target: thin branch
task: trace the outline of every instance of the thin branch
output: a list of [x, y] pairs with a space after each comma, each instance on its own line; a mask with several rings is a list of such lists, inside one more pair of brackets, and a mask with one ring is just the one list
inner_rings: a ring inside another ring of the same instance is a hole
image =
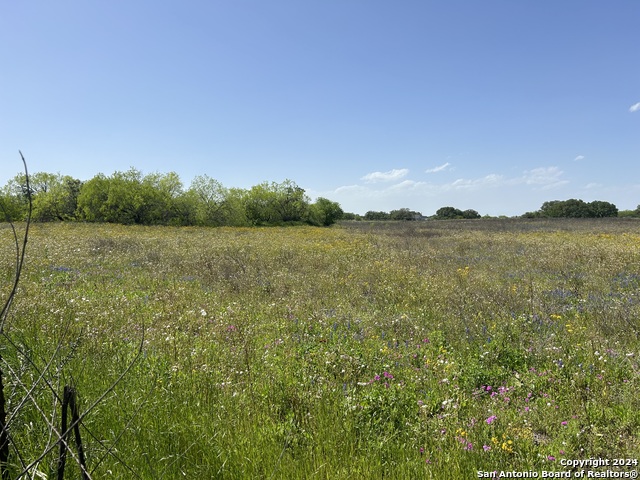
[[9, 222], [12, 229], [16, 246], [16, 272], [13, 286], [8, 298], [0, 314], [0, 333], [3, 332], [8, 312], [16, 293], [22, 271], [23, 268], [29, 229], [32, 215], [32, 199], [29, 181], [29, 176], [26, 161], [21, 151], [19, 152], [24, 166], [26, 180], [28, 204], [28, 212], [21, 250], [20, 249], [18, 238], [15, 228], [12, 222]]

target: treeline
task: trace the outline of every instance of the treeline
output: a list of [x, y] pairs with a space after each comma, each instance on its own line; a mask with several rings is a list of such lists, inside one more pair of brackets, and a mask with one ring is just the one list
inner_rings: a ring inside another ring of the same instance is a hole
[[[520, 218], [593, 218], [616, 217], [640, 217], [640, 205], [634, 210], [619, 211], [615, 204], [604, 201], [597, 201], [587, 202], [577, 199], [557, 200], [545, 202], [539, 210], [518, 216]], [[347, 220], [425, 220], [429, 219], [440, 220], [467, 219], [493, 218], [487, 215], [483, 217], [475, 210], [471, 209], [463, 210], [449, 206], [439, 208], [433, 216], [425, 216], [418, 212], [405, 208], [389, 212], [379, 211], [369, 211], [363, 216], [345, 212], [343, 218]]]
[[615, 204], [604, 201], [599, 201], [585, 202], [579, 199], [570, 199], [562, 201], [558, 200], [545, 202], [539, 210], [534, 212], [528, 212], [523, 215], [524, 218], [593, 218], [616, 217], [619, 215], [619, 211]]
[[25, 219], [28, 208], [28, 198], [30, 193], [33, 207], [32, 218], [37, 221], [79, 221], [150, 225], [245, 226], [266, 225], [305, 224], [324, 226], [331, 225], [342, 217], [343, 212], [339, 204], [321, 197], [312, 203], [304, 190], [289, 179], [282, 182], [264, 182], [249, 189], [226, 188], [218, 181], [206, 175], [197, 176], [186, 189], [176, 172], [144, 174], [134, 168], [124, 172], [118, 171], [109, 176], [99, 174], [87, 181], [83, 182], [70, 176], [41, 172], [30, 175], [28, 187], [25, 175], [17, 175], [0, 190], [0, 205], [5, 215], [14, 220]]
[[376, 220], [399, 220], [412, 221], [429, 219], [471, 219], [480, 218], [480, 214], [477, 211], [470, 209], [463, 211], [453, 207], [442, 207], [436, 211], [436, 214], [430, 217], [426, 217], [420, 212], [411, 210], [407, 208], [402, 208], [388, 212], [380, 211], [368, 211], [364, 216], [360, 216], [348, 213], [344, 213], [344, 219], [361, 220], [365, 220], [369, 221]]

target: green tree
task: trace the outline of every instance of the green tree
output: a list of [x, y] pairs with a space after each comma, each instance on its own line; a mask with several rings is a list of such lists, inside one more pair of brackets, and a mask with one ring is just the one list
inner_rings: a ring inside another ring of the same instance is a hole
[[[55, 174], [44, 172], [39, 172], [29, 176], [29, 190], [32, 196], [33, 208], [32, 220], [39, 221], [71, 220], [76, 218], [77, 200], [82, 182], [69, 176], [63, 176], [59, 173]], [[15, 177], [9, 183], [6, 191], [17, 197], [23, 197], [22, 201], [26, 206], [27, 192], [26, 178], [23, 174]]]
[[465, 219], [477, 219], [481, 218], [481, 215], [475, 210], [471, 209], [467, 209], [467, 210], [462, 211], [462, 217]]
[[444, 220], [451, 219], [459, 219], [463, 218], [463, 212], [459, 209], [452, 207], [448, 206], [446, 207], [441, 207], [436, 211], [435, 218], [440, 220], [440, 219]]
[[394, 210], [390, 211], [389, 216], [391, 220], [399, 220], [412, 221], [422, 217], [422, 214], [419, 212], [413, 211], [407, 208], [400, 208], [402, 209]]
[[608, 202], [598, 201], [587, 203], [580, 199], [569, 199], [562, 201], [557, 200], [544, 202], [539, 212], [541, 216], [555, 218], [583, 218], [606, 217], [618, 216], [618, 210], [616, 206]]
[[303, 221], [307, 218], [310, 200], [305, 194], [305, 190], [301, 188], [294, 182], [288, 179], [281, 183], [272, 183], [271, 186], [275, 193], [275, 209], [280, 218], [279, 221], [284, 222], [298, 222]]
[[279, 224], [306, 221], [309, 213], [309, 200], [304, 190], [288, 179], [281, 183], [271, 182], [273, 183], [264, 182], [251, 188], [244, 196], [243, 200], [247, 218], [253, 225], [275, 225]]
[[310, 206], [309, 223], [316, 225], [328, 226], [334, 224], [335, 222], [343, 217], [344, 213], [339, 204], [322, 197], [317, 199], [315, 203]]
[[604, 201], [593, 201], [588, 204], [592, 217], [600, 218], [605, 217], [618, 217], [618, 208], [614, 204]]
[[229, 214], [228, 209], [228, 197], [229, 191], [218, 181], [206, 175], [201, 175], [194, 178], [189, 189], [188, 193], [194, 197], [196, 209], [196, 223], [199, 225], [205, 225], [210, 226], [223, 225], [227, 223]]
[[97, 175], [83, 185], [78, 196], [78, 209], [83, 219], [89, 221], [129, 224], [142, 223], [143, 211], [142, 173], [132, 167], [128, 172], [116, 172], [108, 178], [102, 174]]
[[101, 222], [106, 221], [102, 208], [108, 197], [109, 189], [109, 180], [104, 174], [100, 173], [87, 181], [81, 186], [77, 201], [78, 207], [79, 218], [86, 221], [93, 222]]
[[142, 173], [138, 170], [132, 167], [126, 172], [116, 172], [109, 178], [107, 199], [101, 208], [105, 217], [106, 222], [126, 224], [131, 224], [142, 223], [143, 192], [141, 187], [142, 183]]
[[389, 220], [390, 218], [390, 214], [386, 212], [382, 211], [367, 211], [364, 216], [364, 219], [367, 220], [371, 221], [378, 220]]
[[178, 198], [184, 193], [182, 183], [177, 173], [170, 172], [165, 174], [157, 173], [147, 174], [142, 180], [139, 187], [140, 191], [141, 202], [139, 215], [137, 219], [137, 223], [152, 225], [167, 225], [171, 224], [178, 225], [183, 224], [183, 219], [179, 218], [178, 203]]

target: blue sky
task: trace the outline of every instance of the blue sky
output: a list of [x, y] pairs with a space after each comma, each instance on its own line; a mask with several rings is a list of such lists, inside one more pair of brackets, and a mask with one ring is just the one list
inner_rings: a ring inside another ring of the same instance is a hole
[[575, 198], [611, 201], [621, 209], [634, 209], [640, 202], [640, 5], [637, 0], [595, 1], [431, 0], [214, 0], [46, 1], [2, 2], [0, 13], [0, 186], [20, 171], [19, 148], [26, 155], [31, 171], [59, 172], [85, 180], [97, 174], [137, 168], [146, 173], [176, 171], [187, 187], [195, 175], [207, 174], [229, 187], [247, 188], [264, 181], [294, 180], [314, 199], [321, 195], [339, 202], [346, 211], [389, 210], [406, 207], [429, 215], [445, 205], [492, 215], [515, 215], [538, 209], [547, 200]]

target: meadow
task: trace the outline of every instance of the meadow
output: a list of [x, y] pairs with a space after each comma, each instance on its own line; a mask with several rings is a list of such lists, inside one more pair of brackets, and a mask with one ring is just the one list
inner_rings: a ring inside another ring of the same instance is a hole
[[[43, 371], [53, 389], [72, 384], [78, 391], [84, 449], [93, 478], [146, 479], [244, 479], [477, 478], [477, 471], [567, 471], [562, 459], [639, 458], [640, 396], [640, 221], [617, 219], [596, 220], [499, 220], [345, 223], [333, 227], [243, 228], [151, 227], [71, 223], [32, 224], [23, 274], [0, 344], [12, 442], [10, 461], [16, 477], [33, 459], [37, 459], [23, 478], [55, 478], [57, 450], [38, 458], [53, 443], [47, 421], [54, 423], [55, 400], [38, 376]], [[15, 272], [15, 250], [8, 225], [0, 225], [0, 277], [4, 302]], [[25, 385], [36, 402], [20, 403]]]

